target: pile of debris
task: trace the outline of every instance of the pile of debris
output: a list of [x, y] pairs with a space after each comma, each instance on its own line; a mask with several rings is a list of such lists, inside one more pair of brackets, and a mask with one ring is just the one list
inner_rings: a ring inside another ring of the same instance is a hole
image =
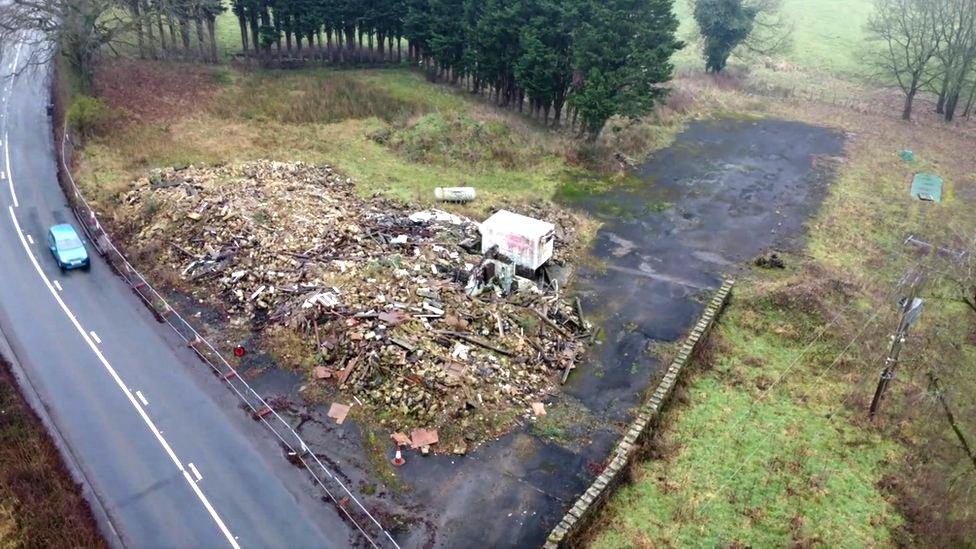
[[[231, 317], [247, 318], [256, 330], [274, 323], [297, 331], [311, 344], [310, 376], [316, 383], [331, 384], [378, 412], [392, 430], [443, 426], [456, 419], [478, 414], [480, 410], [528, 410], [579, 362], [591, 335], [578, 302], [565, 300], [559, 283], [546, 277], [519, 270], [494, 249], [482, 255], [478, 224], [466, 218], [438, 210], [417, 211], [391, 199], [359, 197], [352, 182], [326, 166], [316, 167], [298, 163], [254, 162], [245, 165], [161, 171], [142, 181], [122, 197], [123, 209], [117, 220], [130, 222], [130, 247], [155, 250], [154, 265], [179, 273], [182, 282], [216, 295]], [[558, 219], [571, 219], [571, 214], [559, 212], [555, 234], [556, 257], [573, 228], [559, 225]]]

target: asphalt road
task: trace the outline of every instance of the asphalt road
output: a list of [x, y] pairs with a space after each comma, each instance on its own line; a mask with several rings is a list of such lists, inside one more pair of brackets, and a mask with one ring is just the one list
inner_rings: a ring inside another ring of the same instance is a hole
[[[346, 547], [356, 542], [353, 531], [331, 506], [325, 505], [305, 474], [289, 465], [269, 434], [237, 408], [237, 401], [193, 354], [178, 343], [88, 245], [94, 261], [90, 272], [60, 272], [44, 243], [48, 226], [68, 221], [80, 229], [58, 185], [51, 122], [46, 113], [48, 76], [40, 67], [0, 81], [0, 207], [0, 329], [21, 366], [94, 495], [93, 505], [108, 516], [109, 537], [131, 547]], [[27, 56], [21, 48], [4, 47], [2, 75]]]

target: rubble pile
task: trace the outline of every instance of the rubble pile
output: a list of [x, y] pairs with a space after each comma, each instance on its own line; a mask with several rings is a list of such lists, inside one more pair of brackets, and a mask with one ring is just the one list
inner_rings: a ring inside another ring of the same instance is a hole
[[[147, 177], [122, 197], [124, 217], [140, 229], [129, 232], [132, 247], [155, 250], [154, 262], [178, 273], [182, 281], [217, 295], [231, 317], [247, 318], [257, 330], [271, 323], [299, 331], [315, 350], [309, 375], [316, 383], [331, 384], [378, 412], [391, 429], [437, 427], [484, 410], [529, 409], [577, 364], [591, 335], [578, 303], [565, 300], [560, 285], [544, 275], [527, 279], [494, 250], [481, 255], [478, 225], [469, 219], [437, 210], [416, 211], [390, 199], [359, 197], [351, 181], [327, 167], [269, 162], [257, 162], [236, 166], [166, 170]], [[556, 258], [574, 229], [559, 209], [543, 209], [556, 225]]]

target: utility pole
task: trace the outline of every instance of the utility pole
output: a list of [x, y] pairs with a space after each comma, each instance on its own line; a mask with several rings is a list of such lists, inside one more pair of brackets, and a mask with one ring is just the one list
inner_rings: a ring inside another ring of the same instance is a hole
[[885, 359], [884, 365], [869, 411], [869, 417], [873, 419], [878, 411], [883, 397], [894, 375], [902, 347], [906, 340], [909, 329], [917, 320], [922, 310], [923, 302], [921, 298], [916, 297], [920, 289], [923, 279], [921, 274], [917, 274], [914, 279], [908, 297], [903, 298], [900, 304], [901, 314], [897, 332], [893, 335], [890, 347]]

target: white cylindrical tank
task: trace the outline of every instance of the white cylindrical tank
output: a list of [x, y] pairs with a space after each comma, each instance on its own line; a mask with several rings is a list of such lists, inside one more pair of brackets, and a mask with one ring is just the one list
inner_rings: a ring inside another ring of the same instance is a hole
[[435, 198], [439, 201], [452, 202], [466, 202], [473, 201], [476, 197], [476, 192], [474, 187], [437, 187], [434, 191]]

